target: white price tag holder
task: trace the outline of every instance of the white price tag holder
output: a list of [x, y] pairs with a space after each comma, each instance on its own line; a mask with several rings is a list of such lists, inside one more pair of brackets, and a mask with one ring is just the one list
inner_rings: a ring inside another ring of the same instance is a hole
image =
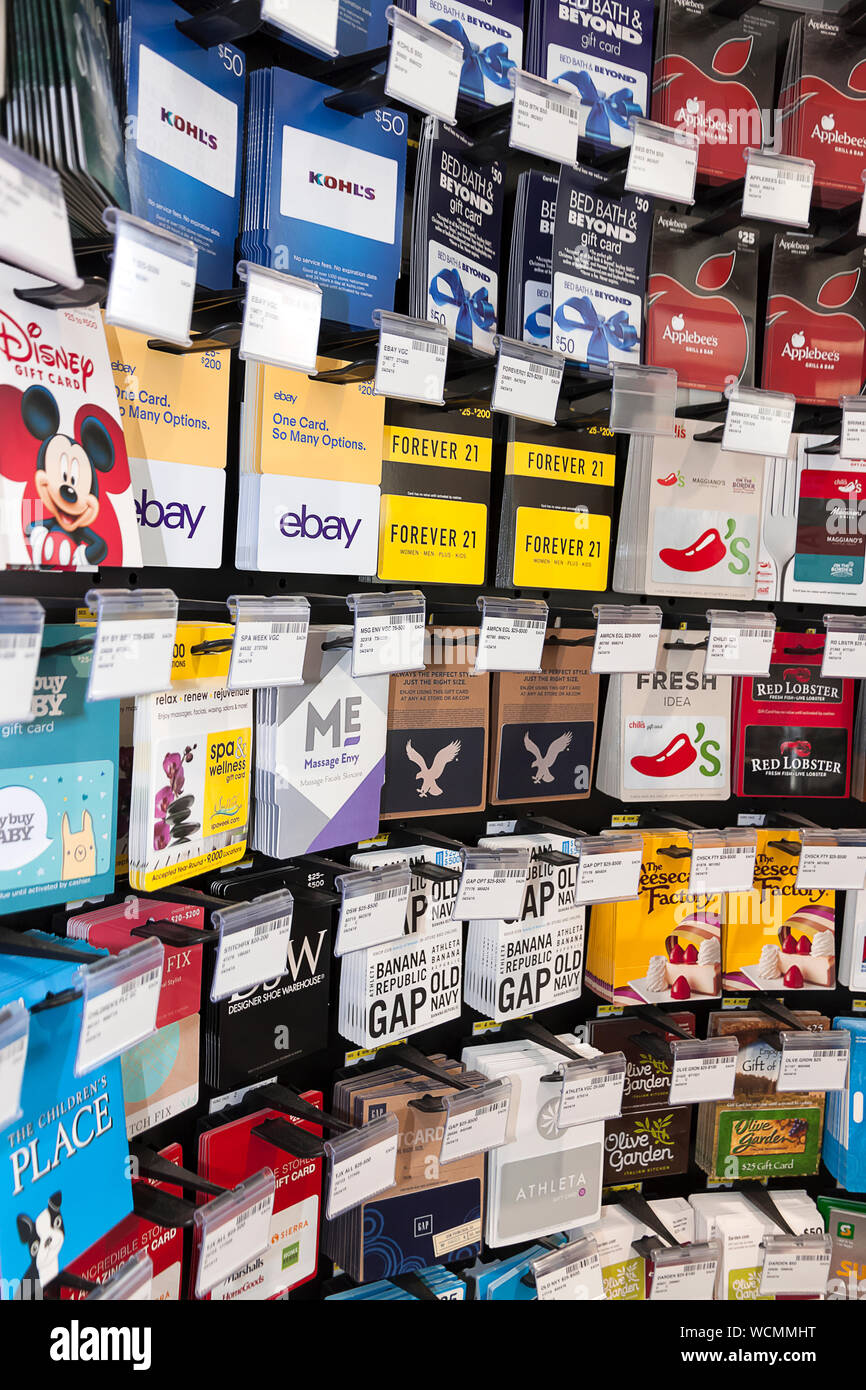
[[707, 616], [710, 626], [707, 652], [704, 665], [705, 674], [738, 675], [767, 675], [769, 669], [777, 620], [772, 612], [739, 612], [732, 610], [708, 610]]
[[0, 1009], [0, 1130], [4, 1129], [22, 1115], [20, 1100], [28, 1048], [30, 1015], [28, 1010], [19, 999]]
[[776, 1089], [780, 1093], [845, 1090], [847, 1082], [850, 1053], [850, 1034], [845, 1030], [830, 1030], [822, 1032], [784, 1029], [780, 1031], [781, 1053]]
[[866, 829], [845, 829], [831, 830], [804, 828], [799, 831], [801, 846], [795, 886], [797, 890], [828, 889], [859, 891], [866, 887]]
[[779, 223], [792, 228], [808, 228], [810, 208], [815, 168], [814, 161], [776, 153], [770, 150], [750, 148], [744, 152], [746, 168], [742, 202], [742, 216]]
[[599, 1301], [605, 1298], [597, 1241], [590, 1235], [566, 1244], [550, 1253], [529, 1262], [534, 1276], [538, 1301]]
[[373, 388], [376, 394], [433, 405], [443, 405], [449, 338], [445, 325], [408, 317], [384, 310], [374, 310], [373, 320], [380, 330]]
[[156, 938], [147, 938], [115, 955], [97, 958], [93, 965], [80, 967], [78, 975], [83, 991], [82, 1021], [74, 1070], [77, 1076], [84, 1075], [111, 1060], [155, 1032], [164, 961], [164, 944]]
[[674, 435], [677, 398], [677, 373], [675, 369], [632, 363], [618, 362], [613, 364], [610, 414], [609, 418], [610, 428], [617, 433], [670, 437]]
[[565, 357], [545, 347], [495, 335], [493, 339], [497, 357], [491, 404], [492, 411], [553, 426], [556, 422], [556, 413], [565, 364]]
[[529, 845], [506, 845], [497, 848], [479, 847], [463, 847], [460, 851], [462, 870], [452, 913], [452, 921], [495, 919], [507, 921], [516, 920], [520, 916], [531, 863], [532, 851]]
[[0, 139], [0, 258], [27, 271], [74, 290], [80, 289], [84, 283], [76, 270], [68, 214], [59, 174], [5, 140]]
[[649, 1296], [649, 1301], [712, 1301], [722, 1246], [718, 1240], [710, 1241], [657, 1249], [652, 1256], [652, 1280]]
[[426, 113], [454, 122], [464, 56], [463, 45], [459, 40], [399, 9], [394, 5], [388, 5], [386, 17], [392, 26], [389, 55], [385, 81], [386, 96]]
[[285, 274], [248, 261], [240, 261], [237, 267], [238, 278], [246, 285], [239, 352], [239, 358], [315, 375], [317, 368], [317, 358], [322, 309], [322, 291], [320, 286], [309, 280]]
[[404, 590], [387, 593], [368, 592], [349, 594], [345, 602], [355, 617], [352, 644], [352, 677], [403, 672], [424, 669], [426, 604], [425, 596], [421, 590]]
[[335, 885], [342, 898], [334, 947], [335, 956], [385, 943], [403, 935], [411, 881], [411, 872], [408, 863], [367, 870], [352, 870], [335, 878]]
[[45, 612], [41, 603], [34, 598], [20, 597], [2, 597], [0, 601], [0, 724], [29, 720], [40, 657], [45, 618]]
[[227, 682], [228, 690], [266, 688], [303, 683], [303, 669], [310, 619], [310, 604], [307, 598], [299, 595], [270, 597], [248, 595], [232, 595], [226, 603], [235, 626]]
[[581, 102], [576, 89], [543, 79], [522, 69], [512, 69], [507, 75], [514, 92], [509, 141], [511, 147], [561, 164], [574, 165], [577, 159]]
[[110, 1278], [86, 1295], [85, 1301], [152, 1301], [153, 1266], [151, 1257], [146, 1251], [139, 1251], [126, 1261]]
[[224, 1193], [196, 1209], [193, 1217], [196, 1272], [195, 1293], [197, 1298], [201, 1298], [220, 1282], [265, 1251], [270, 1243], [270, 1228], [275, 1192], [275, 1174], [270, 1168], [265, 1168]]
[[718, 893], [741, 892], [751, 891], [753, 885], [757, 848], [757, 834], [755, 828], [741, 827], [721, 830], [703, 830], [690, 832], [691, 846], [691, 859], [688, 891], [690, 896], [712, 895]]
[[170, 685], [177, 621], [178, 599], [170, 589], [160, 589], [132, 591], [118, 589], [90, 589], [86, 595], [86, 604], [98, 615], [87, 692], [87, 700], [117, 699], [166, 690]]
[[842, 411], [842, 421], [839, 454], [840, 460], [862, 462], [866, 457], [866, 396], [858, 395], [844, 395], [839, 398]]
[[671, 1085], [667, 1105], [677, 1105], [730, 1098], [734, 1092], [739, 1041], [731, 1036], [705, 1039], [672, 1039], [667, 1044], [672, 1054]]
[[277, 979], [286, 972], [288, 946], [291, 933], [294, 900], [290, 891], [283, 889], [254, 899], [215, 910], [211, 914], [213, 925], [219, 932], [210, 996], [213, 1003], [251, 989], [265, 981]]
[[765, 1235], [761, 1243], [764, 1255], [759, 1294], [763, 1296], [825, 1294], [832, 1255], [832, 1235], [827, 1233]]
[[105, 309], [106, 322], [182, 346], [191, 345], [190, 329], [197, 274], [198, 249], [195, 243], [116, 208], [109, 208], [103, 214], [103, 222], [114, 237], [108, 293]]
[[639, 833], [629, 834], [617, 833], [583, 837], [576, 841], [579, 855], [575, 896], [577, 903], [586, 904], [627, 900], [638, 898], [643, 849], [643, 838]]
[[626, 1070], [626, 1060], [623, 1052], [615, 1052], [597, 1057], [559, 1063], [562, 1086], [556, 1126], [561, 1129], [618, 1117], [621, 1113]]
[[393, 1186], [395, 1182], [399, 1124], [396, 1114], [391, 1113], [323, 1142], [328, 1161], [326, 1215], [329, 1220]]
[[510, 1077], [471, 1087], [442, 1097], [446, 1115], [439, 1159], [444, 1164], [501, 1146], [507, 1142], [512, 1098], [512, 1085]]
[[852, 614], [824, 614], [824, 623], [826, 632], [821, 671], [821, 677], [866, 678], [866, 618]]
[[761, 454], [783, 458], [787, 456], [793, 424], [796, 401], [793, 394], [752, 389], [734, 385], [725, 387], [728, 404], [721, 447], [724, 451]]
[[629, 121], [633, 134], [625, 180], [625, 191], [646, 194], [683, 205], [693, 205], [697, 166], [699, 141], [694, 133], [669, 127], [642, 117], [633, 116]]
[[593, 612], [597, 626], [590, 671], [596, 674], [619, 673], [652, 673], [656, 667], [662, 617], [661, 609], [656, 605], [621, 606], [615, 605], [593, 605]]
[[541, 668], [549, 612], [548, 604], [543, 600], [502, 598], [494, 596], [480, 596], [476, 603], [482, 614], [474, 670], [482, 671], [538, 672]]
[[337, 57], [337, 40], [339, 11], [339, 0], [280, 0], [261, 0], [261, 19], [331, 58]]

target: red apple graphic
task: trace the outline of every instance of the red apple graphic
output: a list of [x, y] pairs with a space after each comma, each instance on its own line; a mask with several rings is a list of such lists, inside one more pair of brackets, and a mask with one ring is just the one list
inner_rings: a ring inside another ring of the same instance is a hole
[[852, 70], [848, 79], [848, 86], [850, 90], [861, 93], [866, 93], [866, 60], [857, 63]]
[[799, 955], [805, 956], [811, 954], [811, 941], [809, 937], [803, 934], [800, 938], [797, 944], [797, 951]]
[[684, 956], [684, 963], [689, 964], [697, 964], [698, 960], [698, 951], [696, 946], [692, 942], [686, 946]]
[[682, 976], [678, 976], [671, 988], [671, 998], [680, 1001], [691, 999], [691, 991], [687, 980]]
[[[722, 181], [742, 179], [744, 166], [744, 151], [748, 146], [761, 143], [761, 117], [760, 106], [750, 88], [742, 82], [727, 80], [742, 72], [748, 61], [752, 39], [740, 38], [721, 43], [712, 59], [711, 70], [717, 77], [705, 72], [679, 54], [666, 55], [656, 62], [654, 69], [652, 119], [671, 126], [682, 124], [699, 136], [698, 174]], [[710, 112], [737, 113], [731, 129], [713, 123], [711, 139], [706, 139], [707, 131], [704, 122], [688, 119], [698, 113], [688, 105], [690, 99], [703, 109], [704, 119]]]
[[736, 256], [735, 252], [710, 256], [700, 265], [696, 277], [696, 284], [699, 289], [709, 292], [721, 291], [728, 282], [733, 272]]
[[[647, 363], [676, 369], [680, 386], [721, 391], [727, 382], [738, 380], [747, 364], [749, 346], [749, 331], [736, 305], [720, 294], [695, 294], [671, 277], [663, 274], [656, 274], [649, 277], [647, 304]], [[687, 344], [675, 342], [665, 335], [665, 329], [676, 329], [675, 318], [689, 324], [704, 341]], [[730, 258], [727, 254], [704, 262], [705, 279], [709, 280], [729, 269]], [[725, 262], [721, 267], [711, 265], [713, 261]]]
[[792, 965], [783, 977], [783, 982], [786, 988], [797, 989], [802, 988], [804, 983], [803, 975], [800, 970], [796, 965]]
[[866, 88], [866, 64], [861, 61], [855, 66], [848, 80], [847, 92], [812, 74], [806, 74], [794, 88], [796, 103], [800, 108], [797, 155], [815, 160], [815, 192], [820, 202], [840, 206], [852, 202], [851, 190], [860, 198], [863, 188], [861, 178], [863, 152], [857, 144], [842, 140], [829, 140], [825, 137], [834, 131], [857, 135], [863, 132], [864, 122], [863, 93]]
[[685, 959], [685, 954], [679, 943], [675, 942], [670, 950], [669, 959], [672, 964], [684, 963]]
[[[779, 294], [771, 297], [767, 307], [762, 385], [766, 388], [791, 392], [798, 400], [808, 403], [837, 405], [841, 394], [858, 394], [860, 390], [866, 333], [855, 312], [817, 313], [789, 295]], [[845, 272], [830, 277], [822, 287], [820, 299], [823, 308], [836, 307], [848, 302], [856, 287], [857, 272]], [[809, 353], [798, 359], [790, 355], [801, 335]]]
[[685, 325], [685, 320], [681, 314], [674, 314], [671, 319], [671, 327], [674, 331], [678, 332], [682, 331]]
[[822, 284], [817, 296], [817, 302], [821, 308], [832, 309], [840, 308], [849, 302], [856, 290], [859, 282], [860, 272], [859, 268], [849, 272], [842, 272], [830, 277]]
[[799, 348], [805, 346], [805, 335], [800, 331], [793, 334], [791, 338], [791, 346], [794, 348]]
[[728, 40], [720, 45], [716, 50], [712, 60], [712, 66], [713, 70], [723, 76], [732, 77], [740, 73], [747, 64], [751, 53], [753, 42], [752, 36]]

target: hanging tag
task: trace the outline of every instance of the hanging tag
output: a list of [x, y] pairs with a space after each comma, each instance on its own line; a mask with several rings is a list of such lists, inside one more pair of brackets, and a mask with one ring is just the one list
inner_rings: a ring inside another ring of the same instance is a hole
[[45, 619], [45, 611], [40, 602], [33, 598], [3, 597], [0, 601], [0, 725], [30, 719], [36, 677], [39, 663]]
[[575, 88], [574, 96], [565, 85], [550, 82], [519, 69], [512, 69], [508, 74], [514, 93], [509, 141], [510, 146], [561, 164], [574, 165], [577, 159], [580, 118], [580, 100]]
[[273, 598], [233, 595], [226, 602], [235, 624], [227, 684], [227, 689], [262, 688], [301, 684], [310, 618], [310, 601], [301, 595]]
[[556, 1125], [560, 1129], [618, 1117], [621, 1113], [626, 1067], [624, 1053], [615, 1052], [599, 1057], [560, 1063], [562, 1087]]
[[609, 423], [612, 432], [669, 437], [674, 435], [677, 398], [677, 373], [675, 369], [652, 366], [636, 363], [617, 362], [613, 364]]
[[756, 149], [747, 149], [745, 153], [746, 167], [741, 216], [780, 223], [787, 227], [808, 227], [815, 166], [813, 161]]
[[391, 1113], [374, 1120], [360, 1128], [325, 1141], [324, 1147], [330, 1161], [327, 1182], [326, 1217], [330, 1220], [395, 1185], [399, 1122], [396, 1114]]
[[276, 980], [286, 972], [288, 946], [292, 927], [293, 901], [291, 893], [285, 889], [245, 902], [214, 910], [211, 915], [213, 924], [220, 932], [210, 996], [214, 1002], [251, 989], [267, 980]]
[[727, 610], [709, 610], [707, 615], [710, 625], [708, 647], [704, 665], [705, 674], [738, 675], [768, 675], [776, 626], [774, 613], [744, 613]]
[[826, 632], [821, 671], [822, 676], [838, 677], [859, 679], [866, 678], [866, 619], [853, 615], [825, 614], [824, 621]]
[[14, 145], [0, 138], [0, 258], [33, 273], [71, 289], [79, 289], [83, 283], [76, 270], [68, 215], [59, 175]]
[[818, 889], [853, 890], [859, 891], [866, 887], [866, 830], [849, 830], [829, 831], [805, 829], [800, 832], [801, 848], [795, 885], [797, 892]]
[[374, 383], [375, 394], [433, 405], [443, 405], [448, 349], [448, 332], [444, 325], [406, 317], [383, 310], [374, 310], [373, 319], [380, 329]]
[[844, 1090], [847, 1082], [851, 1035], [844, 1030], [831, 1030], [818, 1033], [794, 1031], [781, 1031], [780, 1036], [782, 1046], [776, 1088], [778, 1093]]
[[391, 5], [385, 12], [392, 29], [385, 85], [386, 96], [449, 122], [454, 122], [463, 63], [463, 44], [459, 41]]
[[565, 361], [564, 357], [548, 349], [494, 335], [494, 346], [498, 352], [491, 403], [492, 411], [554, 426]]
[[826, 1289], [832, 1255], [832, 1236], [828, 1233], [811, 1233], [802, 1235], [766, 1235], [763, 1240], [764, 1256], [760, 1287], [760, 1296], [823, 1294]]
[[537, 1297], [538, 1301], [597, 1301], [605, 1298], [604, 1287], [597, 1242], [594, 1237], [589, 1236], [571, 1242], [550, 1254], [529, 1261], [535, 1278]]
[[842, 409], [842, 422], [839, 454], [840, 460], [861, 462], [866, 458], [866, 397], [858, 395], [844, 395], [839, 398]]
[[472, 1089], [445, 1095], [442, 1099], [447, 1111], [439, 1157], [442, 1164], [451, 1162], [498, 1147], [506, 1142], [511, 1103], [512, 1089], [511, 1078], [505, 1078]]
[[721, 1249], [720, 1244], [717, 1240], [707, 1242], [656, 1250], [652, 1257], [653, 1267], [652, 1282], [649, 1295], [649, 1301], [711, 1301], [713, 1297]]
[[21, 1001], [15, 1001], [0, 1010], [0, 1130], [4, 1129], [22, 1114], [20, 1100], [28, 1048], [30, 1014]]
[[475, 663], [475, 671], [504, 671], [525, 672], [540, 671], [549, 612], [547, 603], [542, 600], [504, 598], [481, 596], [476, 600], [482, 616]]
[[504, 845], [498, 849], [483, 847], [464, 847], [460, 852], [463, 867], [452, 912], [452, 921], [494, 919], [508, 921], [515, 920], [520, 916], [531, 862], [531, 846]]
[[295, 38], [331, 57], [337, 57], [337, 38], [340, 0], [261, 0], [261, 18]]
[[86, 593], [86, 603], [98, 616], [87, 693], [87, 700], [116, 699], [166, 690], [170, 685], [177, 621], [178, 600], [169, 589], [136, 591], [92, 589]]
[[103, 1283], [86, 1295], [85, 1301], [152, 1301], [153, 1266], [151, 1257], [145, 1250], [140, 1250], [129, 1258], [120, 1268]]
[[646, 673], [655, 671], [660, 635], [662, 615], [659, 607], [655, 605], [624, 607], [613, 605], [594, 605], [593, 613], [597, 621], [597, 627], [590, 670], [595, 674], [618, 673]]
[[[861, 202], [857, 232], [857, 237], [866, 237], [866, 186], [864, 188], [864, 193]], [[860, 173], [865, 186], [866, 184], [866, 170]]]
[[405, 590], [392, 593], [368, 593], [347, 595], [346, 603], [354, 615], [352, 654], [352, 674], [354, 678], [389, 673], [398, 673], [424, 669], [426, 598], [419, 590]]
[[618, 834], [614, 836], [582, 837], [578, 842], [579, 858], [575, 895], [577, 903], [585, 904], [632, 899], [638, 897], [643, 848], [641, 835]]
[[246, 285], [239, 358], [315, 375], [322, 309], [322, 291], [320, 286], [309, 280], [284, 274], [242, 259], [237, 266], [238, 277]]
[[334, 949], [335, 957], [399, 938], [404, 932], [411, 880], [411, 873], [408, 863], [379, 869], [354, 871], [337, 877], [334, 883], [342, 897]]
[[112, 956], [97, 958], [93, 965], [84, 967], [79, 972], [84, 995], [80, 1036], [74, 1069], [77, 1076], [83, 1075], [106, 1063], [156, 1031], [156, 1019], [163, 973], [164, 944], [155, 938], [148, 938]]
[[684, 205], [693, 204], [698, 155], [698, 141], [693, 133], [671, 128], [641, 117], [632, 117], [630, 123], [633, 133], [625, 180], [625, 191], [645, 194]]
[[193, 242], [118, 209], [109, 207], [103, 214], [103, 223], [115, 235], [105, 316], [106, 322], [183, 346], [191, 344], [190, 330], [197, 271], [198, 249]]
[[690, 896], [710, 895], [718, 893], [751, 891], [753, 885], [757, 848], [757, 833], [747, 828], [732, 830], [691, 832], [691, 860], [688, 891]]
[[784, 458], [788, 453], [796, 403], [793, 395], [734, 387], [726, 387], [725, 394], [729, 397], [721, 448], [727, 451], [761, 454]]
[[727, 1099], [733, 1095], [736, 1079], [738, 1044], [736, 1037], [722, 1037], [707, 1039], [674, 1039], [669, 1042], [673, 1058], [671, 1074], [670, 1092], [667, 1103], [672, 1106], [704, 1101]]
[[195, 1287], [196, 1298], [201, 1298], [215, 1286], [267, 1249], [270, 1242], [270, 1224], [274, 1205], [275, 1177], [271, 1169], [265, 1168], [238, 1185], [196, 1209], [194, 1216], [198, 1253]]

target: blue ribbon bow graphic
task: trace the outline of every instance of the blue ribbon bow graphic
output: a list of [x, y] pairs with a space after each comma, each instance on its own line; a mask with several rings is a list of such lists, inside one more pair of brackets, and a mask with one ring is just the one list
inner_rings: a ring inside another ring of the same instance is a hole
[[[457, 269], [449, 268], [438, 272], [431, 281], [429, 293], [435, 304], [442, 306], [457, 306], [458, 312], [455, 333], [457, 341], [473, 346], [473, 323], [488, 334], [494, 329], [496, 322], [496, 311], [489, 298], [487, 288], [482, 286], [471, 295], [467, 294]], [[440, 288], [440, 281], [447, 288]]]
[[625, 87], [609, 95], [599, 92], [589, 74], [584, 71], [569, 71], [561, 75], [556, 81], [571, 83], [577, 87], [582, 105], [590, 107], [586, 123], [585, 133], [587, 137], [611, 144], [611, 122], [617, 126], [627, 129], [630, 116], [642, 116], [641, 107], [634, 102], [631, 90]]
[[456, 20], [435, 20], [431, 26], [462, 42], [464, 53], [459, 92], [480, 101], [485, 100], [485, 79], [495, 86], [509, 88], [508, 72], [517, 65], [509, 56], [506, 44], [500, 41], [492, 44], [484, 49], [471, 41], [460, 21]]
[[[577, 329], [589, 329], [591, 334], [587, 349], [586, 358], [588, 364], [603, 367], [609, 365], [609, 347], [613, 346], [621, 352], [630, 352], [639, 347], [639, 338], [636, 328], [630, 324], [627, 310], [619, 310], [607, 320], [600, 315], [590, 299], [586, 296], [568, 298], [556, 311], [554, 318], [556, 325], [569, 333]], [[577, 320], [569, 317], [567, 312], [570, 308], [580, 316]]]
[[523, 330], [533, 338], [543, 341], [549, 346], [551, 330], [551, 304], [547, 303], [542, 305], [526, 318]]

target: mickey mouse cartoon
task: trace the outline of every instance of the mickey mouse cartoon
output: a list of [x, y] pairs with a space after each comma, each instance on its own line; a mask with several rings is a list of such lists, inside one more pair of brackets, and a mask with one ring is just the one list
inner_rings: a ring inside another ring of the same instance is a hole
[[19, 1238], [29, 1249], [30, 1263], [15, 1293], [14, 1298], [36, 1297], [36, 1285], [43, 1286], [58, 1276], [59, 1270], [59, 1255], [65, 1239], [65, 1228], [60, 1209], [63, 1194], [58, 1190], [49, 1199], [47, 1205], [34, 1220], [25, 1214], [18, 1214], [17, 1221]]
[[54, 397], [44, 386], [34, 385], [25, 390], [21, 403], [21, 412], [26, 429], [41, 442], [36, 464], [35, 486], [47, 518], [26, 524], [34, 564], [68, 564], [73, 555], [72, 542], [76, 545], [75, 564], [99, 565], [108, 553], [108, 543], [92, 528], [100, 509], [98, 473], [108, 473], [116, 463], [114, 445], [106, 427], [96, 418], [88, 415], [80, 426], [80, 442], [58, 432], [60, 413]]

